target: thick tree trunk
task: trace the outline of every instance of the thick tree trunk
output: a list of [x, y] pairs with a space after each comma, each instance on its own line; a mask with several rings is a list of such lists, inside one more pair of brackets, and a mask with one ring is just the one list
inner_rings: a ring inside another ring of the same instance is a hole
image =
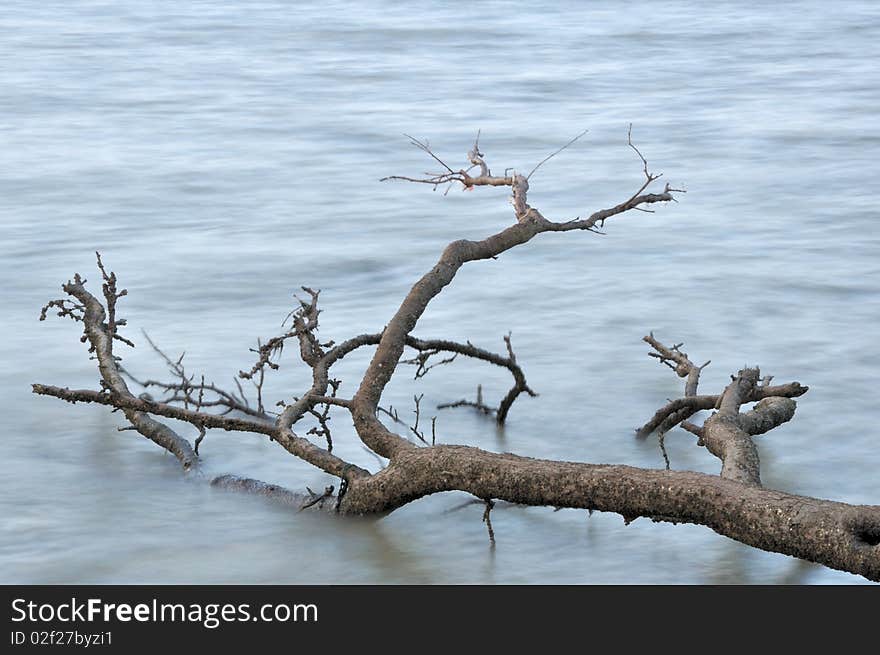
[[439, 446], [403, 451], [382, 472], [353, 482], [342, 502], [342, 511], [358, 514], [388, 512], [421, 497], [442, 491], [461, 490], [483, 499], [498, 499], [526, 505], [579, 508], [620, 513], [627, 522], [642, 516], [657, 521], [706, 525], [720, 534], [755, 547], [806, 559], [834, 568], [853, 572], [880, 581], [880, 506], [857, 506], [789, 494], [697, 472], [652, 470], [616, 465], [601, 465], [533, 459], [507, 454], [498, 454], [464, 446]]

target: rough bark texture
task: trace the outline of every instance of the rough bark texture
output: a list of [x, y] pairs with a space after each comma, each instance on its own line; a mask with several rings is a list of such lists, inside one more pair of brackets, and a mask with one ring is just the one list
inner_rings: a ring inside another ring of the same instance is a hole
[[629, 521], [641, 516], [657, 521], [703, 524], [723, 535], [758, 548], [793, 555], [880, 581], [880, 507], [851, 505], [783, 493], [728, 479], [687, 471], [648, 470], [626, 466], [589, 464], [541, 460], [488, 452], [465, 446], [439, 446], [405, 451], [380, 473], [353, 483], [343, 503], [344, 510], [355, 513], [387, 512], [430, 493], [453, 490], [466, 491], [480, 498], [494, 498], [527, 505], [546, 505], [616, 512]]
[[[253, 349], [259, 358], [250, 371], [241, 371], [238, 377], [252, 381], [258, 394], [255, 408], [239, 386], [239, 395], [186, 374], [181, 358], [175, 362], [163, 354], [176, 381], [164, 383], [149, 380], [142, 385], [167, 392], [164, 399], [131, 393], [114, 350], [114, 341], [134, 345], [117, 331], [126, 322], [116, 318], [116, 301], [126, 293], [116, 291], [116, 277], [97, 262], [103, 278], [104, 305], [88, 291], [79, 275], [62, 287], [69, 298], [49, 302], [40, 318], [50, 309], [84, 324], [84, 338], [97, 360], [102, 383], [99, 390], [76, 390], [34, 383], [33, 392], [73, 402], [93, 402], [121, 409], [132, 428], [177, 456], [186, 471], [198, 467], [198, 444], [209, 429], [244, 431], [265, 437], [341, 481], [337, 493], [331, 484], [321, 493], [299, 494], [265, 482], [230, 475], [214, 479], [215, 486], [258, 494], [303, 509], [322, 509], [348, 515], [382, 515], [429, 494], [454, 490], [467, 492], [486, 503], [484, 518], [492, 542], [496, 538], [488, 517], [495, 499], [527, 505], [579, 508], [620, 513], [627, 522], [643, 516], [658, 521], [695, 523], [754, 547], [791, 555], [880, 581], [880, 507], [854, 505], [793, 495], [761, 487], [760, 463], [753, 439], [794, 418], [797, 398], [808, 390], [797, 382], [771, 386], [755, 367], [740, 371], [720, 394], [697, 394], [703, 365], [696, 366], [677, 345], [668, 347], [651, 335], [645, 337], [653, 356], [685, 380], [684, 397], [667, 402], [638, 432], [640, 438], [658, 432], [662, 449], [664, 434], [678, 425], [698, 437], [697, 443], [721, 460], [720, 475], [534, 459], [458, 445], [432, 445], [422, 447], [386, 427], [380, 419], [380, 410], [400, 423], [398, 415], [379, 406], [386, 386], [401, 363], [417, 365], [415, 378], [462, 355], [510, 370], [515, 383], [495, 410], [484, 405], [480, 391], [476, 403], [461, 401], [450, 406], [471, 405], [504, 423], [516, 398], [532, 391], [506, 337], [507, 355], [495, 354], [470, 344], [416, 338], [412, 333], [431, 300], [444, 290], [465, 263], [493, 258], [546, 232], [599, 231], [607, 219], [647, 204], [673, 202], [676, 190], [667, 185], [661, 193], [647, 193], [647, 187], [659, 177], [649, 172], [646, 160], [628, 138], [628, 143], [642, 162], [645, 181], [632, 196], [611, 208], [563, 222], [550, 221], [528, 203], [529, 179], [543, 163], [578, 139], [580, 135], [536, 165], [527, 176], [515, 172], [493, 177], [477, 141], [467, 155], [472, 168], [453, 171], [423, 141], [411, 140], [445, 169], [422, 178], [388, 177], [436, 186], [459, 184], [464, 188], [510, 187], [514, 223], [481, 241], [460, 240], [449, 243], [436, 263], [413, 286], [382, 332], [357, 336], [337, 344], [318, 340], [318, 292], [303, 286], [308, 296], [292, 314], [292, 328]], [[312, 386], [273, 415], [263, 405], [262, 388], [265, 373], [275, 369], [287, 339], [296, 339], [299, 357], [312, 371]], [[358, 437], [371, 452], [389, 462], [375, 474], [333, 455], [329, 416], [331, 406], [348, 411]], [[329, 375], [334, 364], [350, 353], [365, 346], [376, 349], [353, 397], [338, 397], [339, 382]], [[195, 447], [152, 415], [186, 421], [201, 431]], [[691, 422], [691, 417], [704, 410], [716, 410], [701, 426]], [[301, 436], [292, 431], [308, 419], [319, 423]], [[402, 359], [407, 347], [416, 353], [411, 359]], [[417, 426], [409, 430], [427, 444]], [[441, 352], [451, 356], [430, 364]], [[322, 437], [327, 447], [313, 442]]]
[[[81, 319], [84, 324], [84, 336], [90, 342], [90, 351], [95, 353], [101, 378], [101, 387], [122, 402], [138, 400], [130, 391], [119, 370], [112, 348], [117, 323], [113, 320], [106, 322], [107, 314], [99, 301], [86, 290], [80, 276], [76, 275], [73, 281], [62, 286], [65, 292], [79, 301], [83, 309]], [[119, 405], [130, 423], [140, 434], [174, 454], [186, 471], [197, 465], [198, 458], [189, 442], [178, 435], [165, 425], [151, 418], [147, 412], [136, 407]], [[115, 294], [115, 275], [104, 275], [104, 290], [109, 313], [114, 313], [116, 300], [123, 294]], [[99, 256], [98, 262], [103, 271]]]

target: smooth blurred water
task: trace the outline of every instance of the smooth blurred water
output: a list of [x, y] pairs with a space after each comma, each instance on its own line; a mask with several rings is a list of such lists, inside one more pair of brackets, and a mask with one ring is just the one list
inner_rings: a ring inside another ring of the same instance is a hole
[[[880, 220], [875, 166], [880, 152], [880, 12], [875, 2], [770, 4], [645, 2], [622, 7], [617, 3], [445, 3], [405, 7], [394, 3], [83, 2], [5, 2], [0, 12], [0, 230], [6, 318], [2, 323], [0, 388], [3, 410], [0, 582], [422, 583], [769, 582], [851, 583], [862, 579], [744, 547], [701, 527], [636, 522], [625, 527], [619, 515], [511, 508], [492, 515], [498, 546], [490, 550], [479, 505], [452, 512], [467, 496], [449, 493], [419, 501], [378, 522], [311, 517], [184, 479], [174, 459], [130, 431], [108, 410], [30, 395], [31, 382], [97, 388], [97, 373], [71, 321], [37, 322], [40, 307], [77, 271], [96, 282], [95, 249], [131, 292], [120, 306], [137, 349], [119, 351], [129, 368], [146, 377], [165, 374], [139, 330], [220, 384], [251, 364], [256, 338], [275, 335], [300, 284], [323, 289], [322, 336], [335, 339], [382, 328], [407, 290], [452, 239], [485, 237], [513, 221], [505, 190], [431, 192], [430, 187], [377, 181], [387, 174], [418, 174], [432, 166], [401, 134], [428, 138], [440, 156], [460, 167], [478, 129], [490, 167], [526, 170], [585, 127], [589, 134], [534, 174], [529, 201], [551, 219], [566, 220], [621, 201], [641, 183], [641, 164], [626, 145], [627, 124], [653, 169], [689, 192], [678, 203], [609, 220], [606, 234], [544, 235], [494, 261], [470, 264], [429, 308], [416, 332], [503, 350], [502, 336], [511, 330], [519, 359], [540, 398], [518, 400], [505, 431], [464, 410], [438, 412], [438, 439], [540, 457], [661, 467], [656, 440], [637, 442], [631, 432], [683, 385], [647, 355], [641, 337], [650, 330], [667, 342], [682, 341], [695, 361], [711, 360], [702, 388], [716, 391], [744, 363], [810, 386], [794, 421], [759, 440], [767, 486], [855, 503], [879, 503], [877, 417]], [[235, 472], [298, 488], [333, 482], [272, 444], [248, 435], [210, 432], [202, 448], [207, 473]], [[401, 371], [385, 398], [408, 415], [414, 393], [425, 393], [424, 407], [470, 395], [480, 382], [491, 400], [505, 393], [507, 378], [476, 364], [457, 362], [416, 383]], [[666, 437], [673, 468], [718, 472], [718, 462], [679, 430]], [[303, 392], [309, 379], [290, 349], [266, 392], [273, 401]], [[341, 413], [334, 422], [339, 454], [375, 469]], [[340, 363], [341, 393], [354, 391], [366, 354]]]

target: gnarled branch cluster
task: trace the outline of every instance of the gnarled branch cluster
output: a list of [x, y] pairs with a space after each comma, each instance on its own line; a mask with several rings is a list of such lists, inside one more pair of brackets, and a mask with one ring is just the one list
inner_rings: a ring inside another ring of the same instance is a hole
[[[320, 493], [298, 494], [274, 485], [238, 476], [223, 476], [212, 481], [217, 486], [256, 493], [304, 508], [326, 509], [345, 514], [384, 514], [434, 492], [457, 490], [469, 493], [485, 506], [483, 517], [493, 544], [496, 536], [489, 514], [497, 499], [509, 503], [618, 512], [628, 522], [642, 516], [657, 521], [697, 523], [754, 547], [792, 555], [880, 580], [880, 507], [850, 505], [763, 489], [754, 438], [793, 418], [796, 398], [808, 390], [797, 382], [774, 386], [753, 367], [739, 371], [723, 391], [714, 395], [697, 394], [701, 370], [677, 344], [669, 348], [650, 335], [644, 339], [654, 348], [651, 354], [685, 380], [684, 397], [669, 401], [637, 432], [642, 436], [680, 426], [699, 436], [698, 443], [722, 461], [720, 475], [668, 470], [655, 470], [616, 465], [550, 461], [436, 442], [434, 420], [430, 444], [419, 421], [421, 396], [415, 394], [416, 422], [402, 435], [381, 422], [380, 415], [406, 425], [394, 410], [380, 407], [384, 390], [401, 363], [414, 365], [417, 380], [436, 366], [452, 364], [458, 357], [469, 357], [508, 369], [514, 385], [495, 410], [484, 403], [480, 386], [477, 401], [451, 404], [473, 406], [504, 423], [515, 400], [523, 393], [534, 396], [515, 357], [509, 335], [505, 338], [506, 354], [495, 354], [468, 343], [418, 338], [412, 333], [431, 300], [453, 281], [459, 269], [469, 262], [493, 259], [543, 233], [578, 231], [596, 232], [613, 216], [674, 200], [678, 190], [666, 185], [660, 193], [647, 190], [661, 175], [650, 173], [646, 159], [632, 141], [631, 128], [626, 142], [640, 158], [644, 179], [633, 194], [618, 204], [575, 219], [552, 222], [528, 203], [529, 180], [542, 164], [580, 138], [581, 134], [537, 164], [527, 176], [508, 168], [502, 176], [493, 175], [477, 138], [466, 156], [470, 167], [455, 170], [438, 157], [426, 141], [410, 140], [444, 169], [421, 178], [398, 176], [383, 179], [405, 180], [438, 186], [460, 184], [463, 188], [508, 187], [515, 218], [509, 226], [479, 241], [457, 240], [446, 246], [437, 262], [414, 284], [382, 331], [355, 336], [340, 342], [319, 340], [319, 292], [303, 286], [307, 296], [289, 316], [293, 326], [254, 348], [258, 361], [237, 378], [252, 381], [257, 391], [256, 408], [248, 402], [240, 386], [236, 395], [185, 371], [182, 356], [175, 361], [162, 354], [175, 380], [169, 383], [144, 380], [141, 385], [164, 393], [162, 399], [129, 391], [113, 342], [133, 343], [118, 334], [117, 301], [121, 296], [114, 273], [107, 273], [99, 257], [104, 304], [89, 292], [79, 275], [62, 287], [68, 297], [43, 307], [42, 319], [50, 308], [83, 324], [85, 338], [97, 361], [101, 379], [98, 391], [34, 384], [34, 392], [73, 402], [95, 402], [122, 411], [133, 429], [175, 454], [187, 471], [198, 467], [197, 447], [207, 430], [242, 431], [269, 438], [291, 453], [340, 480]], [[286, 340], [297, 339], [300, 360], [311, 370], [311, 386], [300, 394], [277, 401], [278, 413], [267, 412], [263, 399], [264, 374], [280, 366]], [[333, 409], [347, 412], [361, 443], [385, 465], [375, 474], [334, 454], [330, 423]], [[366, 346], [375, 350], [353, 395], [340, 396], [341, 382], [330, 376], [332, 366], [349, 354]], [[187, 422], [200, 431], [195, 446], [155, 417]], [[700, 410], [715, 410], [701, 426], [689, 421]], [[315, 426], [298, 434], [293, 430], [307, 416]], [[407, 347], [416, 354], [404, 360]]]
[[[681, 343], [668, 347], [657, 340], [652, 333], [643, 338], [655, 351], [648, 354], [673, 369], [679, 377], [686, 378], [684, 398], [670, 402], [636, 432], [643, 437], [656, 430], [660, 436], [660, 444], [668, 470], [669, 462], [663, 443], [665, 433], [677, 425], [698, 436], [698, 443], [723, 461], [721, 477], [735, 480], [744, 484], [760, 486], [760, 467], [757, 449], [751, 437], [768, 431], [792, 419], [797, 405], [793, 399], [807, 392], [808, 388], [796, 382], [780, 386], [769, 386], [772, 376], [761, 379], [759, 368], [746, 368], [731, 376], [731, 381], [721, 394], [714, 396], [696, 396], [700, 373], [711, 361], [697, 367], [681, 349]], [[701, 427], [687, 420], [701, 409], [718, 409]], [[745, 413], [740, 412], [742, 405], [757, 401], [757, 406]]]

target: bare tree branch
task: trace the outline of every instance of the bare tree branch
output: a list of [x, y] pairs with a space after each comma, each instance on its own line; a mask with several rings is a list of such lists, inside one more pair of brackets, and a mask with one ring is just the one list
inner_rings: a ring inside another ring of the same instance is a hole
[[490, 499], [485, 499], [485, 508], [482, 520], [486, 524], [489, 540], [492, 547], [496, 545], [494, 530], [491, 521], [491, 511], [494, 507], [494, 502]]
[[497, 416], [499, 412], [497, 409], [490, 407], [484, 403], [483, 398], [482, 385], [477, 385], [475, 402], [464, 399], [453, 402], [439, 404], [436, 409], [442, 409], [462, 407], [471, 407], [483, 414]]
[[[699, 411], [714, 409], [720, 400], [720, 395], [696, 395], [698, 396], [685, 397], [670, 401], [656, 412], [654, 416], [644, 425], [638, 429], [636, 434], [641, 437], [647, 436], [659, 428], [667, 419], [674, 425], [680, 423]], [[753, 402], [770, 397], [782, 397], [791, 398], [798, 397], [806, 393], [810, 388], [797, 382], [793, 382], [783, 385], [779, 385], [755, 388], [749, 395], [748, 402]]]
[[[194, 382], [194, 374], [188, 374], [183, 363], [185, 353], [181, 354], [177, 360], [173, 360], [159, 348], [146, 332], [142, 331], [143, 336], [151, 347], [166, 363], [171, 374], [176, 378], [176, 382], [167, 382], [150, 379], [140, 380], [120, 364], [118, 366], [121, 373], [134, 383], [146, 389], [159, 389], [165, 394], [156, 401], [165, 404], [182, 403], [186, 409], [190, 404], [197, 404], [201, 407], [210, 408], [223, 408], [221, 414], [226, 414], [234, 411], [269, 421], [269, 414], [250, 407], [243, 395], [239, 398], [219, 387], [214, 383], [206, 383], [202, 374], [200, 383]], [[153, 400], [152, 394], [148, 394], [139, 396], [148, 400]], [[214, 398], [204, 398], [205, 391], [213, 394]]]
[[444, 446], [413, 448], [399, 454], [387, 467], [371, 478], [352, 483], [347, 510], [358, 514], [390, 511], [398, 503], [405, 503], [414, 496], [460, 489], [481, 498], [501, 499], [521, 504], [612, 511], [631, 521], [640, 516], [656, 521], [703, 524], [720, 534], [761, 549], [795, 556], [880, 581], [880, 506], [851, 505], [790, 494], [711, 475], [685, 471], [650, 470], [618, 465], [598, 465], [544, 460], [488, 452], [467, 446]]
[[545, 163], [573, 144], [589, 131], [585, 129], [579, 134], [570, 140], [564, 145], [540, 161], [531, 171], [526, 177], [528, 181], [534, 173]]
[[414, 424], [408, 429], [421, 441], [427, 445], [427, 441], [424, 437], [423, 433], [419, 430], [420, 412], [420, 404], [424, 394], [419, 395], [414, 395], [413, 397], [415, 409], [414, 410], [415, 417], [414, 418]]
[[[63, 291], [74, 298], [82, 309], [81, 321], [84, 327], [83, 341], [89, 343], [89, 352], [95, 353], [101, 378], [102, 391], [100, 395], [111, 394], [123, 401], [134, 401], [138, 400], [129, 390], [120, 372], [113, 350], [113, 340], [120, 338], [116, 331], [121, 321], [115, 317], [115, 303], [125, 292], [116, 292], [116, 279], [114, 274], [107, 275], [98, 257], [99, 266], [104, 278], [103, 289], [108, 302], [113, 308], [111, 321], [107, 322], [107, 313], [101, 304], [84, 286], [85, 281], [77, 274], [62, 287]], [[190, 443], [167, 426], [151, 418], [148, 414], [129, 407], [123, 411], [127, 419], [139, 433], [175, 455], [186, 471], [198, 468], [198, 457]]]
[[[174, 382], [143, 381], [144, 388], [159, 388], [166, 396], [157, 402], [147, 392], [136, 397], [127, 387], [112, 342], [133, 343], [118, 334], [117, 300], [126, 294], [98, 256], [104, 304], [89, 293], [79, 275], [62, 287], [69, 297], [51, 301], [41, 311], [41, 321], [49, 310], [83, 324], [83, 339], [97, 360], [102, 385], [96, 390], [33, 384], [33, 392], [73, 402], [95, 402], [123, 412], [134, 429], [175, 454], [187, 470], [198, 465], [197, 449], [208, 429], [255, 433], [280, 444], [284, 449], [341, 481], [317, 493], [301, 494], [257, 480], [230, 475], [214, 479], [214, 486], [262, 495], [301, 509], [322, 509], [343, 514], [385, 514], [422, 497], [443, 491], [462, 490], [481, 500], [490, 543], [495, 542], [490, 513], [496, 502], [617, 512], [629, 523], [637, 518], [700, 524], [748, 545], [791, 555], [880, 581], [880, 508], [803, 497], [762, 488], [758, 453], [752, 438], [793, 419], [796, 398], [808, 390], [797, 382], [771, 386], [756, 366], [739, 371], [720, 394], [697, 394], [702, 366], [696, 366], [678, 344], [669, 348], [650, 335], [651, 355], [685, 379], [684, 397], [667, 402], [639, 431], [642, 436], [679, 425], [698, 436], [698, 443], [722, 461], [720, 475], [535, 459], [458, 445], [437, 445], [435, 416], [429, 444], [421, 426], [421, 395], [415, 395], [415, 422], [409, 427], [392, 407], [381, 407], [383, 392], [401, 362], [416, 366], [416, 379], [438, 365], [451, 365], [461, 355], [508, 369], [515, 383], [495, 411], [484, 402], [478, 385], [477, 402], [459, 401], [504, 421], [514, 400], [524, 393], [534, 396], [515, 357], [509, 334], [505, 339], [506, 355], [495, 354], [466, 343], [415, 338], [412, 333], [431, 300], [447, 286], [465, 263], [495, 258], [545, 232], [597, 231], [609, 217], [674, 199], [678, 191], [667, 185], [661, 193], [648, 193], [648, 187], [661, 176], [650, 172], [646, 158], [632, 142], [631, 125], [627, 142], [640, 159], [645, 180], [632, 196], [617, 205], [567, 222], [551, 222], [527, 202], [530, 175], [582, 135], [545, 158], [526, 177], [509, 168], [503, 176], [492, 176], [477, 136], [467, 156], [470, 167], [456, 171], [435, 154], [426, 140], [409, 139], [445, 169], [422, 178], [389, 177], [436, 185], [460, 183], [465, 190], [481, 186], [509, 186], [516, 222], [480, 241], [458, 240], [448, 244], [435, 265], [416, 282], [382, 332], [356, 336], [337, 344], [318, 340], [318, 291], [302, 287], [307, 296], [290, 315], [294, 327], [266, 341], [258, 340], [255, 366], [238, 376], [256, 384], [257, 408], [251, 408], [238, 381], [238, 396], [186, 373], [182, 355], [174, 361], [153, 345], [173, 374]], [[262, 405], [265, 371], [277, 369], [286, 339], [297, 338], [301, 362], [311, 370], [311, 388], [277, 405], [283, 408], [273, 420]], [[358, 438], [381, 467], [375, 475], [332, 454], [331, 406], [349, 412]], [[339, 381], [330, 377], [330, 369], [348, 354], [367, 346], [376, 348], [352, 398], [337, 397]], [[199, 431], [195, 448], [152, 415], [187, 422]], [[293, 432], [293, 427], [307, 415], [318, 423], [305, 434], [326, 440], [326, 449]], [[379, 421], [380, 412], [404, 426], [422, 442], [421, 447]], [[716, 410], [700, 427], [687, 420], [700, 410]], [[406, 347], [415, 350], [415, 356], [403, 360]]]

